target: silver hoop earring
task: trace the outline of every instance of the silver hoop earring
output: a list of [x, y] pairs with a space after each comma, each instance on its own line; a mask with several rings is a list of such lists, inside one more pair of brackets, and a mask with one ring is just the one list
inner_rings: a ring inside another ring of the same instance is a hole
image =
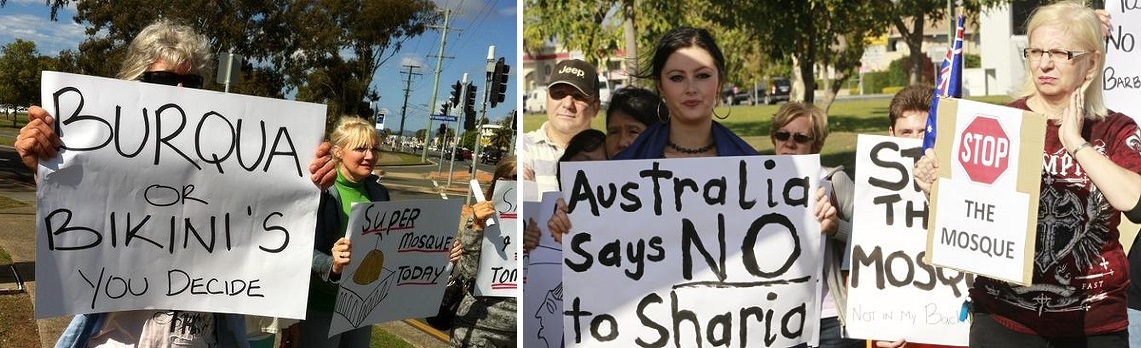
[[720, 120], [724, 120], [728, 118], [731, 115], [732, 109], [730, 106], [729, 111], [725, 116], [721, 116], [716, 113], [716, 109], [715, 108], [712, 110], [714, 117], [715, 117]]
[[667, 123], [669, 118], [669, 111], [667, 106], [665, 113], [662, 112], [661, 107], [664, 101], [664, 99], [660, 99], [656, 109], [658, 118], [661, 123]]

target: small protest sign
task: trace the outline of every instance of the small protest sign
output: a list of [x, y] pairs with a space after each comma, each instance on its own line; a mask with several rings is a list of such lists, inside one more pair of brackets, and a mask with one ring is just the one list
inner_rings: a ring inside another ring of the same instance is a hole
[[934, 149], [939, 160], [938, 177], [932, 189], [927, 254], [929, 263], [1028, 286], [1031, 281], [1039, 195], [1040, 176], [1042, 169], [1041, 155], [1045, 137], [1045, 116], [1029, 116], [1025, 111], [998, 105], [955, 99], [945, 99], [939, 104], [938, 128], [955, 132], [941, 132]]
[[1136, 98], [1141, 92], [1141, 66], [1135, 62], [1141, 61], [1141, 49], [1138, 38], [1141, 34], [1141, 2], [1134, 0], [1123, 0], [1119, 1], [1104, 1], [1105, 9], [1112, 18], [1110, 35], [1106, 39], [1106, 54], [1101, 83], [1106, 103], [1112, 109], [1136, 119], [1141, 118], [1141, 99]]
[[517, 250], [517, 243], [521, 243], [517, 216], [519, 204], [515, 180], [500, 180], [495, 183], [495, 187], [491, 199], [495, 207], [498, 223], [485, 228], [479, 270], [475, 282], [475, 296], [517, 297], [519, 276]]
[[912, 179], [913, 164], [921, 155], [922, 140], [860, 134], [857, 142], [852, 243], [846, 314], [846, 325], [849, 335], [854, 338], [894, 341], [904, 338], [907, 342], [966, 346], [971, 323], [960, 316], [974, 278], [972, 274], [932, 266], [924, 261], [928, 215], [926, 199]]
[[461, 204], [460, 200], [404, 200], [353, 204], [348, 226], [352, 250], [352, 262], [344, 269], [329, 336], [371, 324], [401, 319], [429, 317], [436, 314], [450, 275], [451, 268], [448, 258], [458, 228]]
[[523, 308], [520, 318], [523, 322], [521, 336], [524, 347], [558, 348], [562, 347], [563, 335], [562, 245], [555, 242], [546, 224], [554, 212], [557, 199], [562, 196], [560, 191], [543, 192], [536, 219], [541, 234], [538, 246], [528, 254], [527, 273], [523, 296]]

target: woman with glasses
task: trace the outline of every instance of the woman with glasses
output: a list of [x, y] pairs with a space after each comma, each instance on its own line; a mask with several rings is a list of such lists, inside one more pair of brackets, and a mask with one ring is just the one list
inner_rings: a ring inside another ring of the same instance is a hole
[[[825, 284], [822, 288], [822, 298], [819, 347], [864, 347], [864, 341], [844, 338], [844, 317], [846, 305], [846, 290], [840, 268], [844, 254], [846, 244], [851, 232], [851, 219], [854, 208], [853, 203], [854, 188], [852, 179], [840, 167], [822, 168], [821, 180], [829, 183], [832, 188], [829, 193], [830, 203], [838, 209], [837, 214], [839, 218], [837, 228], [822, 231], [826, 236], [823, 267]], [[798, 102], [789, 102], [782, 106], [774, 115], [770, 129], [770, 137], [776, 155], [796, 155], [817, 154], [821, 151], [828, 132], [827, 116], [823, 111], [815, 106]]]
[[379, 157], [379, 140], [373, 125], [361, 118], [343, 115], [329, 136], [332, 147], [331, 151], [336, 170], [335, 184], [322, 192], [318, 208], [306, 318], [297, 325], [300, 336], [300, 347], [368, 347], [370, 343], [372, 326], [365, 326], [328, 337], [329, 328], [333, 319], [342, 271], [351, 261], [351, 244], [344, 234], [348, 227], [350, 210], [353, 203], [363, 203], [389, 200], [388, 190], [378, 182], [378, 177], [372, 172]]
[[[450, 347], [517, 347], [517, 300], [513, 297], [485, 297], [472, 295], [470, 286], [465, 288], [464, 294], [454, 318], [450, 342]], [[478, 272], [486, 221], [496, 212], [492, 201], [488, 200], [464, 207], [460, 217], [465, 221], [461, 224], [457, 239], [463, 250], [453, 272], [453, 277], [462, 279], [461, 284], [473, 284]], [[485, 197], [491, 197], [495, 189], [495, 185], [498, 180], [516, 180], [516, 157], [504, 157], [495, 168], [491, 184], [487, 188]]]
[[[1107, 109], [1102, 95], [1102, 74], [1105, 57], [1105, 43], [1100, 21], [1095, 11], [1075, 2], [1062, 2], [1037, 8], [1028, 21], [1028, 47], [1023, 51], [1027, 69], [1020, 98], [1007, 106], [1032, 111], [1048, 119], [1043, 155], [1032, 286], [1020, 286], [985, 277], [978, 277], [970, 291], [973, 316], [969, 342], [971, 347], [1040, 347], [1055, 346], [1128, 347], [1126, 303], [1127, 261], [1119, 241], [1118, 223], [1122, 212], [1136, 207], [1140, 195], [1141, 147], [1137, 125], [1130, 117]], [[934, 153], [930, 151], [916, 164], [915, 179], [926, 192], [936, 178]]]

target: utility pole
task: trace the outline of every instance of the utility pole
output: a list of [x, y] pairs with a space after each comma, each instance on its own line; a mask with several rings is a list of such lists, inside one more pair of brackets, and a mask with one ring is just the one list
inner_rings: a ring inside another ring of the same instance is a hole
[[[430, 108], [434, 108], [437, 103], [437, 95], [440, 77], [442, 72], [441, 66], [443, 58], [452, 58], [444, 56], [448, 32], [452, 29], [447, 25], [449, 25], [451, 9], [445, 9], [443, 27], [432, 26], [432, 28], [437, 28], [441, 29], [441, 40], [438, 53], [435, 57], [437, 58], [434, 81], [432, 89], [432, 95], [428, 104]], [[426, 143], [422, 150], [421, 161], [426, 162], [428, 147]], [[432, 119], [429, 117], [427, 127], [428, 135], [432, 130]], [[429, 110], [429, 115], [433, 112]], [[427, 140], [427, 135], [424, 140]]]
[[418, 65], [404, 65], [402, 66], [408, 68], [407, 75], [405, 92], [400, 124], [399, 128], [398, 139], [400, 139], [400, 143], [398, 146], [401, 152], [403, 149], [403, 143], [405, 120], [406, 116], [408, 99], [410, 92], [410, 84], [411, 78], [415, 75], [421, 75], [423, 74], [413, 72], [412, 69], [421, 67]]

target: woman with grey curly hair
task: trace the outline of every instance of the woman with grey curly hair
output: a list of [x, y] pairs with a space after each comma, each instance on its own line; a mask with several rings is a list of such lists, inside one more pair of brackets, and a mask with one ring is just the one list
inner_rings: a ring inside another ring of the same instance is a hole
[[[160, 19], [143, 29], [130, 44], [122, 66], [116, 78], [127, 80], [140, 80], [147, 82], [196, 88], [202, 88], [206, 73], [210, 71], [212, 56], [206, 37], [197, 33], [188, 26], [175, 23], [166, 19]], [[147, 81], [156, 79], [158, 72], [169, 73], [174, 75], [163, 75], [168, 79], [161, 81]], [[175, 77], [181, 77], [181, 79], [170, 79]], [[177, 83], [163, 83], [168, 81]]]
[[[115, 346], [153, 347], [248, 347], [245, 319], [243, 315], [172, 310], [135, 310], [129, 311], [76, 315], [57, 342], [56, 347], [92, 347]], [[210, 69], [211, 55], [207, 39], [190, 27], [161, 18], [144, 28], [130, 43], [118, 78], [188, 88], [202, 88], [206, 80], [205, 75]], [[40, 158], [50, 158], [57, 156], [61, 141], [53, 128], [54, 118], [39, 106], [31, 106], [28, 111], [29, 121], [20, 131], [15, 146], [24, 164], [35, 172]], [[316, 157], [310, 164], [311, 179], [318, 187], [328, 187], [336, 177], [327, 142], [316, 148]]]

